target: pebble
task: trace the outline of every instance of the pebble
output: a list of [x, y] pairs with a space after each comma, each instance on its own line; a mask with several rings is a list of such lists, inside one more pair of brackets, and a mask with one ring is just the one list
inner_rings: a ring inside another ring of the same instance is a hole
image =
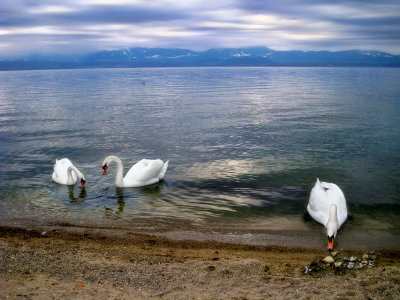
[[215, 266], [211, 266], [213, 265], [209, 266], [206, 268], [208, 271], [214, 271], [215, 270]]
[[354, 262], [358, 259], [356, 257], [352, 256], [349, 258], [350, 263], [351, 262]]
[[362, 259], [364, 260], [368, 259], [369, 255], [367, 254], [363, 254]]
[[340, 261], [336, 262], [335, 261], [334, 265], [336, 268], [340, 267], [342, 264], [342, 262]]
[[331, 257], [332, 255], [333, 257], [337, 256], [338, 252], [335, 251], [331, 253]]
[[328, 264], [330, 264], [334, 263], [335, 260], [334, 260], [332, 256], [328, 256], [324, 258], [323, 261]]
[[355, 265], [351, 263], [350, 262], [347, 266], [348, 269], [350, 270], [354, 269]]

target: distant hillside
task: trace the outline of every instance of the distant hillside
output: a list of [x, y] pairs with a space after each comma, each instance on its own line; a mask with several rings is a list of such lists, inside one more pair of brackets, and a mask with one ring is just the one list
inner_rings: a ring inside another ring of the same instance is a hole
[[213, 49], [200, 52], [184, 49], [140, 48], [136, 48], [108, 51], [103, 51], [81, 56], [33, 55], [15, 60], [0, 60], [0, 70], [41, 69], [80, 68], [152, 67], [212, 66], [345, 66], [400, 67], [400, 56], [377, 51], [371, 51], [353, 50], [332, 52], [328, 51], [277, 51], [264, 47], [253, 47], [249, 48], [235, 48]]

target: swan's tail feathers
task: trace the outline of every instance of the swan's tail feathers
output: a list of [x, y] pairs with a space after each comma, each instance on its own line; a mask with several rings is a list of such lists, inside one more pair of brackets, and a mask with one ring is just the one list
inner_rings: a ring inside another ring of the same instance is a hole
[[169, 162], [169, 160], [167, 160], [164, 164], [162, 168], [158, 177], [160, 180], [164, 179], [168, 166]]
[[320, 181], [318, 177], [317, 178], [314, 186], [316, 187], [320, 187]]

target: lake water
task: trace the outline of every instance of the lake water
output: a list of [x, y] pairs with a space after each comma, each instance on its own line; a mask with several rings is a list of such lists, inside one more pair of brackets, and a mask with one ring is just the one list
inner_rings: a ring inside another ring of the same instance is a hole
[[[302, 220], [310, 191], [317, 178], [338, 184], [346, 196], [350, 213], [354, 216], [352, 227], [372, 230], [378, 228], [396, 236], [400, 231], [400, 68], [272, 68], [184, 68], [60, 70], [0, 72], [0, 219], [2, 224], [82, 224], [86, 226], [132, 226], [151, 220], [163, 223], [191, 222], [205, 226], [209, 224], [262, 224], [261, 228], [272, 226], [268, 220], [292, 220], [296, 224]], [[102, 175], [101, 163], [107, 155], [117, 155], [123, 160], [125, 172], [141, 158], [158, 158], [170, 161], [165, 182], [150, 187], [117, 189], [115, 185], [115, 166], [110, 167], [107, 176]], [[56, 184], [51, 179], [54, 161], [67, 156], [85, 175], [87, 188], [84, 192], [78, 184], [73, 188]], [[320, 225], [304, 225], [313, 228]]]

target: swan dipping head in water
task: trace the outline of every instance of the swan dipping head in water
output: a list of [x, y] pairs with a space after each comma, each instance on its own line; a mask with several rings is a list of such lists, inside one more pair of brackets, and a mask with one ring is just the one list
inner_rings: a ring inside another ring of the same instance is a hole
[[328, 250], [332, 252], [334, 241], [336, 238], [337, 232], [341, 226], [346, 220], [348, 215], [346, 201], [343, 192], [336, 184], [332, 183], [322, 182], [318, 178], [310, 194], [309, 202], [307, 208], [308, 212], [312, 218], [326, 227], [328, 242]]
[[80, 172], [78, 168], [73, 165], [71, 161], [67, 158], [64, 158], [59, 160], [57, 158], [54, 166], [54, 170], [52, 176], [53, 181], [54, 181], [59, 184], [68, 185], [74, 185], [77, 181], [79, 178], [83, 189], [84, 188], [85, 188], [86, 181], [84, 175]]

